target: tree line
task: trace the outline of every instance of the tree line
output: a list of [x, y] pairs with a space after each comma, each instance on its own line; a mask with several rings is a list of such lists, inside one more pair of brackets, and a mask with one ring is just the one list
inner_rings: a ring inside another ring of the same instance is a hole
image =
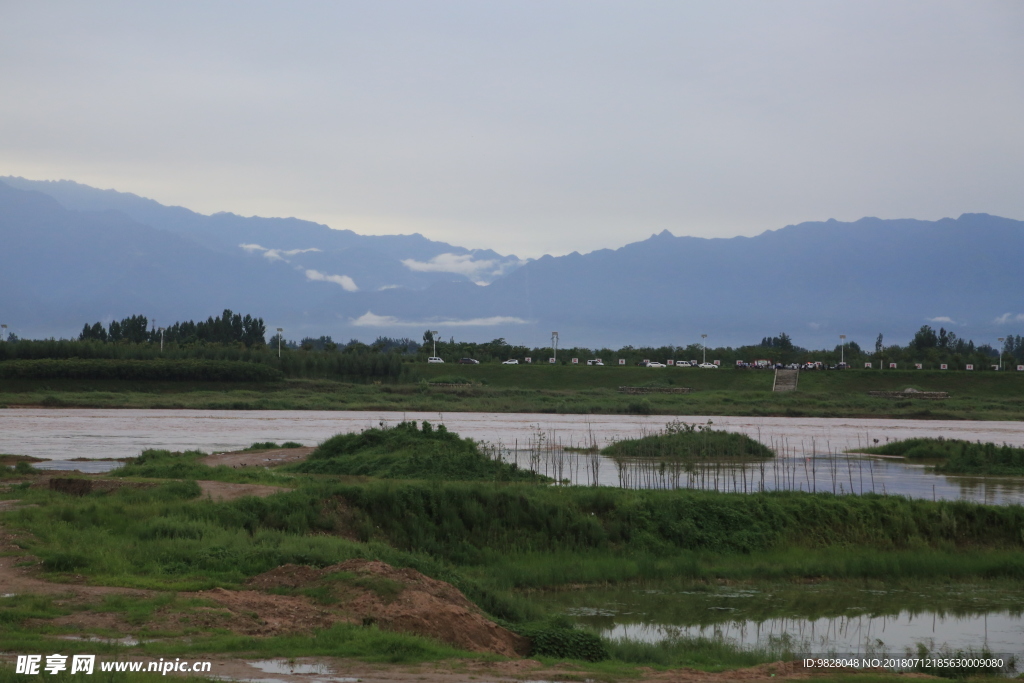
[[266, 326], [263, 319], [235, 313], [226, 308], [218, 319], [212, 316], [205, 321], [192, 321], [176, 322], [164, 328], [156, 328], [145, 315], [134, 315], [119, 321], [113, 319], [105, 329], [101, 322], [85, 325], [77, 340], [110, 343], [140, 344], [160, 342], [185, 345], [201, 343], [226, 344], [241, 344], [248, 348], [265, 345]]

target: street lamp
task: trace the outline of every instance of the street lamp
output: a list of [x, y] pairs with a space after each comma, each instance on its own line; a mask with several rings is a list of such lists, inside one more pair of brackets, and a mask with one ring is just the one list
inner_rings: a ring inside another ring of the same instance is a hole
[[845, 343], [846, 335], [842, 334], [838, 336], [841, 340], [842, 347], [841, 352], [841, 365], [845, 366]]
[[281, 357], [281, 347], [283, 328], [279, 327], [275, 329], [278, 333], [278, 342], [279, 360]]
[[553, 351], [553, 358], [557, 364], [557, 346], [559, 338], [559, 334], [556, 330], [556, 332], [552, 332], [551, 338]]
[[160, 326], [159, 330], [160, 334], [160, 352], [162, 353], [163, 349], [165, 328]]
[[1002, 369], [1002, 361], [1003, 343], [1006, 339], [1002, 337], [997, 339], [1000, 343], [999, 352], [999, 371], [1003, 370]]
[[701, 336], [702, 340], [703, 354], [703, 363], [701, 364], [706, 364], [706, 341], [705, 341], [708, 335], [706, 334], [702, 334]]
[[432, 351], [432, 357], [436, 357], [436, 338], [439, 333], [438, 331], [429, 331], [431, 337], [433, 353]]

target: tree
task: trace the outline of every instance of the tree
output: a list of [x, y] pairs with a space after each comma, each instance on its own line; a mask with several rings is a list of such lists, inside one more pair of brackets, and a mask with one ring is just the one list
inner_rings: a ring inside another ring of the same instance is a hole
[[432, 330], [426, 330], [423, 336], [424, 345], [431, 344], [434, 340], [434, 335]]
[[883, 339], [883, 334], [879, 333], [875, 343], [875, 351], [877, 354], [881, 354], [884, 348]]
[[910, 345], [914, 348], [920, 351], [936, 348], [940, 342], [940, 338], [931, 327], [927, 325], [923, 325], [915, 335]]

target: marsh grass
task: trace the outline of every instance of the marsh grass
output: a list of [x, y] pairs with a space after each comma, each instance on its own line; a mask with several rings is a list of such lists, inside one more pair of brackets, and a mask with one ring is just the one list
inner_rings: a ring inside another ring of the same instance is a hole
[[128, 460], [121, 466], [111, 471], [108, 475], [116, 477], [222, 481], [236, 483], [254, 483], [271, 485], [294, 486], [296, 482], [294, 476], [286, 475], [259, 467], [232, 468], [222, 465], [211, 467], [199, 461], [208, 455], [201, 451], [174, 452], [166, 450], [151, 449], [142, 452], [137, 458]]
[[901, 456], [908, 459], [941, 461], [936, 466], [936, 472], [952, 474], [973, 474], [1007, 476], [1024, 476], [1024, 448], [1014, 447], [1004, 444], [1000, 446], [993, 443], [972, 442], [964, 440], [925, 437], [894, 441], [861, 450], [866, 453], [872, 454]]

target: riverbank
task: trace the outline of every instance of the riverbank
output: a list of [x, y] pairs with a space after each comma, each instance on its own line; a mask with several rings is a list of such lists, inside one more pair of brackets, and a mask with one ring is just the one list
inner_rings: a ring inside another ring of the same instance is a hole
[[[0, 405], [97, 408], [240, 410], [344, 410], [574, 414], [726, 415], [734, 416], [871, 417], [917, 419], [1024, 420], [1024, 373], [859, 370], [802, 372], [797, 392], [773, 393], [771, 371], [725, 369], [717, 370], [621, 367], [479, 365], [454, 368], [415, 366], [404, 383], [358, 384], [312, 379], [292, 379], [270, 383], [184, 382], [109, 380], [0, 379]], [[910, 393], [895, 399], [868, 395], [870, 391], [900, 392], [909, 387], [924, 392], [949, 392], [948, 400], [922, 399]], [[620, 386], [694, 389], [691, 393], [623, 394]], [[470, 382], [464, 386], [434, 386], [429, 382], [456, 373]]]

